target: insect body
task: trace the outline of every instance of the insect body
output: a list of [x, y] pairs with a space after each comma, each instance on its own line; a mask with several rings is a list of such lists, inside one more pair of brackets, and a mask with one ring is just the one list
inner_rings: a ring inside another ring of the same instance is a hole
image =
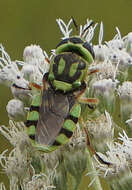
[[[88, 66], [93, 60], [94, 54], [92, 48], [88, 43], [83, 41], [80, 37], [71, 37], [63, 40], [59, 43], [56, 49], [56, 54], [51, 60], [49, 73], [45, 74], [43, 78], [43, 82], [44, 84], [43, 88], [42, 95], [36, 95], [31, 105], [30, 111], [28, 115], [26, 126], [27, 126], [28, 134], [34, 146], [41, 150], [45, 152], [49, 152], [55, 150], [59, 146], [67, 143], [69, 139], [72, 136], [81, 113], [81, 106], [79, 101], [83, 102], [83, 99], [80, 98], [80, 96], [84, 91], [86, 87], [85, 80], [88, 70]], [[89, 100], [85, 100], [85, 102]]]
[[52, 60], [51, 64], [48, 78], [54, 88], [58, 90], [59, 89], [64, 92], [73, 91], [79, 88], [83, 84], [87, 74], [89, 64], [93, 61], [94, 53], [92, 48], [87, 42], [83, 42], [80, 38], [76, 37], [72, 37], [61, 41], [58, 45], [56, 51], [56, 55], [54, 59]]

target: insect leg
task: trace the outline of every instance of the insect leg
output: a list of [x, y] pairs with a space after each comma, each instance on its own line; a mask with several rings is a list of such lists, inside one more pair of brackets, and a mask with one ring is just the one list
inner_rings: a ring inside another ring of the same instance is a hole
[[37, 84], [32, 82], [31, 84], [30, 82], [30, 87], [32, 88], [33, 87], [39, 90], [43, 89], [41, 88], [43, 87]]
[[89, 75], [93, 74], [100, 71], [98, 70], [100, 69], [95, 69], [91, 70], [88, 74]]
[[46, 89], [46, 84], [48, 77], [48, 73], [45, 73], [43, 77], [43, 82], [42, 80], [43, 84], [43, 87], [33, 82], [30, 83], [30, 87], [33, 87], [39, 90], [41, 90], [43, 89], [41, 88]]
[[87, 104], [98, 104], [99, 100], [96, 98], [88, 98], [82, 97], [84, 98], [80, 97], [79, 96], [78, 100], [80, 103]]
[[82, 117], [79, 118], [79, 123], [80, 123], [86, 135], [86, 142], [88, 147], [92, 154], [96, 154], [95, 150], [94, 149], [91, 145], [90, 140], [89, 133], [87, 128], [85, 122], [84, 122]]
[[82, 96], [85, 92], [86, 88], [86, 84], [84, 83], [82, 87], [82, 90], [80, 91], [76, 94], [75, 95], [76, 100], [77, 99], [79, 103], [88, 104], [98, 104], [98, 102], [99, 102], [97, 98], [90, 98], [82, 97]]

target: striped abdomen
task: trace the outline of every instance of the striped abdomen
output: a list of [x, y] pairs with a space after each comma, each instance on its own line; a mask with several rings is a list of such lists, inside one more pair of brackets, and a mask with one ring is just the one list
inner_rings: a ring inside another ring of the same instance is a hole
[[[73, 134], [73, 133], [76, 128], [76, 124], [80, 115], [81, 109], [80, 105], [75, 103], [73, 95], [69, 96], [70, 95], [65, 95], [54, 91], [51, 89], [49, 89], [43, 92], [42, 101], [41, 100], [40, 95], [35, 96], [32, 103], [29, 114], [28, 113], [27, 123], [26, 123], [28, 134], [34, 145], [35, 146], [40, 150], [42, 150], [46, 152], [51, 151], [55, 149], [59, 146], [64, 144], [67, 143]], [[41, 106], [39, 107], [40, 103], [41, 101]]]

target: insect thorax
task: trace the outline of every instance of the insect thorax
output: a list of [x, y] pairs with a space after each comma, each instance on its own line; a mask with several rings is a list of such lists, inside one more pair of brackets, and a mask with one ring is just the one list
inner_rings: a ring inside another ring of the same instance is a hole
[[52, 85], [56, 90], [61, 90], [65, 92], [70, 91], [74, 89], [76, 89], [81, 86], [81, 84], [84, 80], [86, 74], [87, 68], [87, 62], [81, 58], [81, 57], [74, 53], [68, 52], [64, 53], [62, 53], [54, 57], [54, 58], [51, 63], [50, 71], [49, 76], [48, 78]]
[[93, 55], [92, 48], [87, 42], [83, 42], [80, 38], [75, 37], [71, 37], [61, 41], [57, 46], [56, 52], [56, 56], [52, 59], [51, 63], [50, 68], [48, 79], [55, 90], [60, 90], [64, 92], [73, 91], [79, 88], [84, 82], [88, 70], [88, 66], [93, 60]]

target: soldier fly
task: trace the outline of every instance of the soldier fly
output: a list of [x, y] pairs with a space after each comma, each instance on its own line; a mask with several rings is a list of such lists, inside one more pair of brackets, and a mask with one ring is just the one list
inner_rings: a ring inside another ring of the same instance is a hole
[[[80, 36], [74, 36], [72, 37], [68, 37], [62, 40], [56, 47], [55, 54], [52, 58], [50, 62], [50, 68], [48, 73], [43, 76], [43, 82], [42, 93], [35, 96], [32, 102], [28, 115], [26, 124], [29, 137], [31, 139], [32, 143], [37, 149], [45, 152], [49, 152], [54, 150], [60, 146], [66, 144], [72, 136], [76, 128], [76, 125], [81, 114], [81, 103], [95, 103], [98, 101], [95, 99], [89, 98], [81, 98], [81, 95], [85, 92], [86, 86], [85, 80], [87, 76], [88, 72], [88, 66], [93, 62], [94, 58], [94, 52], [92, 46]], [[91, 22], [87, 27], [87, 31], [91, 25]]]

